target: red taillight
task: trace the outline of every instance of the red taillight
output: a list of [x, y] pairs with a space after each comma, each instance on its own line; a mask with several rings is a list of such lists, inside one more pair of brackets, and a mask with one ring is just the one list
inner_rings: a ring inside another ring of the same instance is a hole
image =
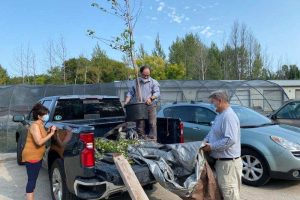
[[180, 143], [184, 143], [184, 132], [183, 129], [184, 131], [184, 126], [182, 122], [179, 124], [180, 134]]
[[92, 167], [95, 165], [95, 161], [94, 144], [94, 134], [92, 133], [83, 133], [81, 134], [80, 135], [80, 139], [84, 144], [84, 148], [82, 152], [81, 153], [81, 162], [84, 167]]

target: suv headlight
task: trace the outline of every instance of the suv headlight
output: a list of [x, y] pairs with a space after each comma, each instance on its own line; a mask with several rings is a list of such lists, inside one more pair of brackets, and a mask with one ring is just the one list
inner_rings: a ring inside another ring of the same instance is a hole
[[289, 150], [290, 151], [295, 151], [300, 150], [300, 145], [298, 143], [292, 142], [283, 138], [276, 136], [271, 136], [271, 139], [276, 143]]

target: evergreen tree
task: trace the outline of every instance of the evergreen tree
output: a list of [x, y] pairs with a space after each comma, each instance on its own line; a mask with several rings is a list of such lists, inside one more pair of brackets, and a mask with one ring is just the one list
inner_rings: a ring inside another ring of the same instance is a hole
[[159, 34], [158, 33], [155, 41], [155, 47], [152, 52], [152, 56], [154, 56], [161, 57], [164, 61], [166, 58], [166, 54], [164, 52], [160, 42]]

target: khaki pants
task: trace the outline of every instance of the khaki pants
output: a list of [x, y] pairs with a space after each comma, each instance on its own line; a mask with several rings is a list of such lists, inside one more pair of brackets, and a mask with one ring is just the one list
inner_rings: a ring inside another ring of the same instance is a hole
[[[147, 105], [149, 128], [149, 136], [151, 136], [157, 138], [157, 126], [156, 109], [156, 105], [149, 105], [148, 107]], [[136, 122], [137, 132], [140, 134], [145, 135], [145, 121], [147, 120], [139, 120]]]
[[242, 162], [241, 158], [237, 158], [239, 159], [226, 161], [218, 160], [216, 161], [215, 168], [217, 177], [217, 181], [222, 194], [224, 200], [239, 200], [240, 198], [240, 192], [242, 173]]

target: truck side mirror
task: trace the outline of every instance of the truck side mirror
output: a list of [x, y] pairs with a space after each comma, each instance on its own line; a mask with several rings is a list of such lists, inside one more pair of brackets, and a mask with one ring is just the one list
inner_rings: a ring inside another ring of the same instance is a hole
[[25, 116], [23, 115], [14, 115], [13, 117], [13, 121], [16, 122], [21, 122], [25, 121]]

